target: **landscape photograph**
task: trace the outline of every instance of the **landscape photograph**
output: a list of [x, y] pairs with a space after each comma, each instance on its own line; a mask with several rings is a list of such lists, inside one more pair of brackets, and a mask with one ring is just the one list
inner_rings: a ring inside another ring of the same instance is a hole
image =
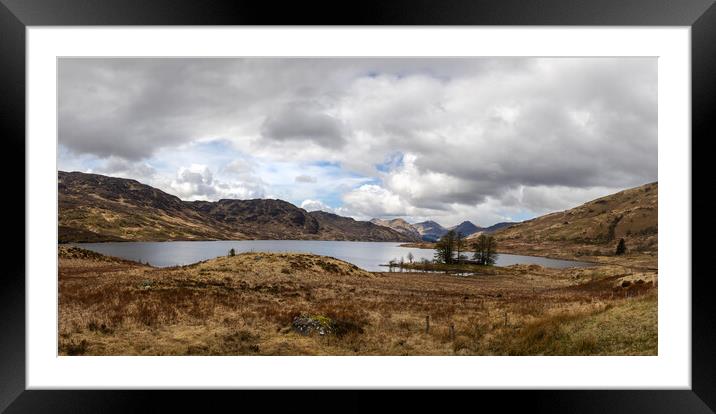
[[62, 356], [128, 355], [319, 356], [451, 356], [658, 355], [658, 181], [657, 58], [645, 57], [354, 57], [238, 58], [58, 58], [57, 192], [58, 284], [57, 353]]

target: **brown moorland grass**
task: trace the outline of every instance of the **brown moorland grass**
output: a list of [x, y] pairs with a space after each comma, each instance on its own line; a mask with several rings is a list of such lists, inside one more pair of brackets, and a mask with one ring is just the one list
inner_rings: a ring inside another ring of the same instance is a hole
[[[464, 277], [440, 273], [400, 272], [371, 273], [334, 258], [305, 254], [279, 253], [246, 253], [173, 268], [157, 268], [95, 254], [76, 247], [59, 247], [59, 354], [64, 355], [583, 355], [656, 355], [657, 337], [655, 274], [615, 265], [559, 270], [521, 264]], [[302, 318], [330, 327], [324, 334], [299, 332], [295, 323]], [[431, 327], [426, 333], [426, 317]]]

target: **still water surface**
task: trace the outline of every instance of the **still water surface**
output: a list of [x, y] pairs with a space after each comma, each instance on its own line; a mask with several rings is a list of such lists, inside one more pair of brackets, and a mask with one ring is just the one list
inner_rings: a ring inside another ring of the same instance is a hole
[[[425, 258], [432, 261], [434, 250], [400, 247], [401, 243], [389, 242], [318, 241], [296, 240], [243, 240], [241, 241], [194, 241], [81, 243], [74, 245], [104, 254], [136, 261], [147, 262], [154, 266], [164, 267], [189, 264], [204, 260], [226, 255], [232, 247], [238, 252], [300, 252], [329, 256], [349, 262], [368, 271], [387, 271], [386, 267], [379, 265], [386, 264], [392, 259], [407, 258], [408, 253], [412, 253], [416, 262]], [[553, 268], [582, 267], [589, 266], [589, 263], [509, 254], [500, 254], [495, 265], [504, 266], [515, 264], [536, 264]]]

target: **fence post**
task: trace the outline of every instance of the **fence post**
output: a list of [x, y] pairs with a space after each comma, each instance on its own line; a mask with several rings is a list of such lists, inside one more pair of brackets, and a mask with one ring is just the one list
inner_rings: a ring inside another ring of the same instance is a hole
[[426, 325], [425, 332], [426, 334], [429, 333], [430, 325], [430, 317], [428, 314], [426, 317]]
[[450, 326], [449, 330], [450, 334], [450, 339], [454, 341], [455, 337], [454, 323], [451, 323]]

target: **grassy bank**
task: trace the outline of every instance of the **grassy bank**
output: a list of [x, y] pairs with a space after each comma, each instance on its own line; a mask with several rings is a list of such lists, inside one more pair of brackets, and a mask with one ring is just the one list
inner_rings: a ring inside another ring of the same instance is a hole
[[173, 268], [156, 268], [113, 258], [75, 248], [59, 246], [59, 352], [63, 355], [494, 355], [585, 354], [632, 355], [656, 355], [656, 292], [653, 274], [635, 272], [620, 266], [603, 266], [587, 269], [554, 270], [533, 266], [512, 266], [493, 273], [462, 277], [436, 273], [399, 272], [371, 273], [336, 259], [308, 254], [246, 253]]
[[466, 273], [480, 275], [487, 275], [510, 274], [514, 273], [513, 270], [495, 266], [488, 266], [466, 263], [455, 264], [450, 264], [430, 262], [415, 262], [411, 263], [406, 262], [392, 266], [399, 271], [426, 272], [437, 272], [458, 273], [462, 274]]
[[[509, 254], [533, 256], [557, 259], [589, 262], [607, 265], [618, 265], [635, 268], [654, 270], [658, 270], [658, 255], [654, 252], [629, 252], [624, 255], [615, 255], [612, 246], [604, 246], [600, 245], [543, 241], [536, 243], [523, 243], [512, 240], [507, 241], [499, 240], [498, 245], [498, 254]], [[406, 247], [435, 250], [435, 243], [424, 242], [405, 243], [399, 246]]]

